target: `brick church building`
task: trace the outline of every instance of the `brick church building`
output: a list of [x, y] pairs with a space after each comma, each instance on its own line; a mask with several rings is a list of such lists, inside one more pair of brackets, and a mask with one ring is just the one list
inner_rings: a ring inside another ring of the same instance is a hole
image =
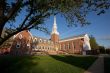
[[54, 22], [51, 35], [51, 38], [49, 39], [39, 37], [35, 36], [37, 37], [33, 37], [33, 49], [32, 50], [36, 53], [40, 52], [44, 52], [50, 54], [86, 54], [87, 49], [88, 50], [92, 50], [91, 49], [89, 41], [89, 38], [87, 34], [79, 35], [80, 36], [75, 36], [63, 39], [60, 39], [59, 35], [60, 35], [58, 31], [57, 32], [57, 27], [56, 18], [54, 15]]
[[64, 39], [60, 39], [59, 35], [60, 35], [58, 31], [57, 32], [57, 27], [56, 18], [54, 15], [54, 21], [52, 30], [51, 34], [51, 38], [49, 39], [44, 38], [36, 36], [32, 36], [32, 34], [27, 30], [21, 32], [13, 36], [13, 42], [10, 49], [10, 54], [17, 55], [21, 55], [36, 54], [53, 54], [51, 55], [55, 54], [53, 55], [58, 54], [86, 54], [87, 49], [88, 50], [92, 50], [91, 49], [89, 41], [89, 36], [86, 34], [81, 35], [77, 36], [69, 37]]

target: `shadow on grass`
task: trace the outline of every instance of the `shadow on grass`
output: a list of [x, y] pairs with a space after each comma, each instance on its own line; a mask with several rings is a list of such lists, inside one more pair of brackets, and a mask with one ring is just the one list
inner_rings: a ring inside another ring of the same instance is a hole
[[54, 55], [50, 55], [51, 57], [59, 61], [61, 61], [68, 64], [81, 68], [85, 70], [87, 70], [94, 62], [97, 58], [98, 57], [88, 56], [62, 56]]
[[36, 60], [34, 59], [38, 60], [40, 58], [36, 58], [29, 56], [24, 56], [26, 57], [22, 56], [23, 57], [17, 56], [12, 56], [14, 57], [10, 56], [5, 56], [7, 57], [0, 57], [0, 73], [37, 73], [35, 72], [40, 73], [44, 73], [43, 70], [42, 71], [39, 67], [37, 71], [36, 69], [37, 68], [35, 68], [37, 64], [37, 62], [33, 60]]

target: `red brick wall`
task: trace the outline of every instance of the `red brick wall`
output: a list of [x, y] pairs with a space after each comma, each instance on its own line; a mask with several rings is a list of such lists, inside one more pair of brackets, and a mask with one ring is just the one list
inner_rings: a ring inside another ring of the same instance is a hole
[[0, 51], [0, 56], [2, 54], [6, 54], [10, 53], [10, 48], [1, 48]]
[[59, 42], [59, 36], [56, 34], [52, 34], [51, 37], [51, 39], [54, 43]]
[[75, 39], [77, 40], [72, 40], [68, 41], [60, 42], [60, 50], [61, 50], [68, 53], [73, 54], [81, 54], [82, 53], [83, 45], [82, 47], [83, 44], [82, 39]]

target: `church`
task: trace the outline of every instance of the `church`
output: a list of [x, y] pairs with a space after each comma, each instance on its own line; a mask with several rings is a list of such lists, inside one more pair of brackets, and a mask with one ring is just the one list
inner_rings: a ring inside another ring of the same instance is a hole
[[90, 44], [89, 39], [90, 41], [88, 34], [84, 34], [76, 36], [68, 37], [69, 38], [60, 39], [59, 35], [60, 35], [58, 31], [57, 32], [57, 27], [56, 18], [54, 15], [54, 21], [52, 30], [51, 34], [51, 38], [50, 39], [42, 38], [44, 37], [32, 36], [32, 34], [27, 30], [23, 30], [25, 31], [20, 32], [12, 37], [13, 38], [13, 42], [10, 47], [10, 54], [15, 55], [22, 55], [37, 54], [37, 55], [42, 54], [56, 55], [59, 54], [79, 54], [86, 55], [86, 51], [91, 50]]
[[87, 34], [83, 34], [78, 36], [68, 37], [69, 38], [60, 39], [59, 35], [60, 35], [58, 31], [57, 32], [57, 27], [56, 18], [54, 15], [54, 21], [52, 30], [51, 34], [51, 38], [49, 39], [44, 38], [35, 36], [33, 38], [33, 47], [32, 48], [34, 49], [32, 49], [34, 53], [42, 52], [43, 54], [43, 52], [49, 54], [81, 54], [85, 55], [87, 50], [91, 50], [90, 44], [89, 41], [89, 36]]

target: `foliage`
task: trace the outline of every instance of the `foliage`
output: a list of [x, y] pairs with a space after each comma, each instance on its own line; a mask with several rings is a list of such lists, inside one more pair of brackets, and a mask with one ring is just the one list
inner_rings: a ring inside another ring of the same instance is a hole
[[110, 48], [106, 48], [106, 50], [105, 48], [106, 54], [110, 54]]
[[55, 55], [57, 56], [53, 55], [55, 56], [21, 56], [23, 57], [19, 56], [15, 56], [17, 57], [11, 56], [0, 57], [0, 65], [1, 73], [82, 73], [97, 59], [96, 57], [88, 56], [84, 57], [86, 56], [61, 56]]
[[99, 46], [99, 49], [100, 53], [105, 54], [105, 47], [103, 46]]
[[104, 60], [104, 73], [110, 73], [110, 57], [105, 57]]
[[[3, 43], [0, 47], [0, 49], [3, 49], [10, 48], [13, 42], [13, 37], [11, 37]], [[7, 34], [11, 34], [9, 33], [15, 31], [12, 29], [5, 28], [2, 33], [2, 37], [8, 36], [7, 35]]]
[[99, 48], [95, 38], [96, 37], [90, 36], [90, 43], [91, 49], [98, 49]]
[[[108, 8], [109, 10], [110, 4], [109, 0], [16, 0], [18, 1], [14, 0], [13, 1], [9, 0], [0, 0], [0, 41], [0, 45], [4, 43], [3, 42], [10, 38], [12, 36], [24, 30], [35, 29], [48, 33], [47, 29], [42, 25], [47, 18], [54, 14], [58, 14], [58, 13], [65, 17], [70, 24], [68, 24], [68, 26], [72, 26], [72, 24], [77, 25], [76, 23], [82, 24], [80, 25], [83, 26], [90, 23], [86, 20], [86, 16], [88, 13], [89, 12], [94, 11], [99, 15], [105, 13], [105, 12]], [[4, 37], [1, 36], [2, 34], [2, 32], [5, 27], [15, 30], [12, 32], [8, 33], [8, 35]], [[17, 21], [16, 19], [17, 17], [21, 17], [22, 18], [21, 23], [20, 21], [18, 25], [16, 25], [13, 23]], [[22, 16], [22, 12], [26, 13], [25, 14], [25, 17]], [[5, 25], [8, 24], [7, 26]]]

